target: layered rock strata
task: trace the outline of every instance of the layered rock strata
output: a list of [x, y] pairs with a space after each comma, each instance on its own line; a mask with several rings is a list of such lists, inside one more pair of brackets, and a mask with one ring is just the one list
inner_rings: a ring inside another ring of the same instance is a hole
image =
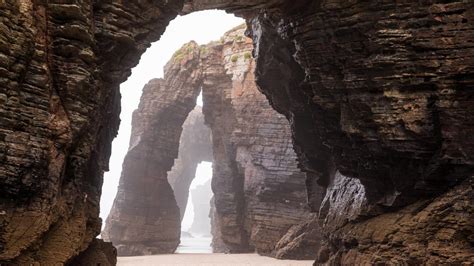
[[106, 265], [104, 266], [111, 265], [117, 265], [117, 251], [115, 247], [109, 242], [105, 242], [99, 239], [95, 239], [89, 246], [87, 249], [77, 256], [71, 261], [68, 262], [68, 265], [80, 266], [101, 265], [99, 266]]
[[[187, 110], [180, 103], [188, 98], [195, 99], [196, 94], [191, 88], [201, 88], [203, 92], [204, 108], [204, 119], [212, 131], [212, 143], [214, 156], [212, 186], [214, 193], [215, 211], [213, 224], [219, 230], [214, 230], [216, 241], [222, 241], [225, 250], [231, 252], [248, 252], [256, 249], [260, 254], [276, 255], [275, 245], [291, 227], [309, 219], [305, 181], [306, 177], [297, 167], [296, 156], [292, 147], [288, 121], [271, 108], [265, 97], [257, 89], [253, 74], [255, 65], [251, 55], [252, 41], [244, 36], [245, 27], [241, 26], [227, 33], [220, 41], [199, 47], [192, 43], [187, 44], [175, 53], [168, 65], [164, 80], [151, 81], [145, 88], [139, 108], [135, 113], [130, 148], [124, 163], [119, 192], [102, 236], [117, 245], [119, 255], [129, 255], [168, 252], [174, 252], [172, 243], [179, 243], [179, 238], [174, 229], [179, 228], [179, 222], [174, 215], [175, 211], [174, 198], [170, 195], [168, 181], [171, 185], [183, 215], [186, 206], [189, 188], [199, 162], [211, 159], [210, 148], [210, 132], [203, 123], [203, 118], [199, 108], [190, 113], [185, 123], [181, 119]], [[174, 138], [179, 125], [183, 125], [179, 154], [172, 171], [168, 173], [167, 180], [160, 174], [162, 161], [168, 162], [178, 144]], [[317, 250], [311, 244], [298, 248], [312, 250], [313, 259]], [[151, 185], [144, 191], [142, 182]], [[152, 172], [146, 171], [151, 165], [155, 165]], [[134, 211], [133, 216], [128, 212], [131, 207]], [[177, 112], [178, 106], [183, 113]]]
[[[215, 208], [215, 223], [219, 224], [220, 234], [214, 237], [221, 238], [230, 252], [240, 252], [253, 249], [262, 254], [276, 256], [275, 245], [291, 227], [305, 221], [309, 216], [305, 183], [306, 177], [297, 167], [296, 158], [291, 141], [291, 134], [288, 121], [270, 107], [267, 99], [257, 89], [254, 76], [255, 63], [251, 55], [252, 49], [251, 40], [244, 37], [245, 26], [229, 32], [217, 43], [212, 43], [207, 46], [208, 53], [202, 55], [204, 65], [209, 65], [204, 73], [203, 89], [205, 118], [213, 133], [214, 159], [213, 185]], [[311, 250], [313, 259], [317, 249], [313, 244], [299, 248]], [[219, 60], [224, 63], [220, 65], [216, 64]]]
[[111, 142], [116, 134], [119, 123], [120, 101], [119, 84], [124, 81], [151, 41], [159, 37], [168, 23], [181, 8], [181, 4], [161, 2], [146, 8], [141, 4], [133, 2], [121, 3], [82, 1], [51, 1], [8, 0], [0, 2], [0, 186], [0, 262], [16, 265], [38, 263], [46, 265], [63, 264], [87, 249], [100, 232], [99, 204], [103, 172], [107, 170]]
[[142, 96], [138, 109], [134, 111], [132, 122], [132, 132], [129, 149], [124, 161], [117, 195], [102, 234], [103, 238], [111, 242], [116, 246], [119, 255], [141, 255], [163, 253], [172, 253], [178, 247], [180, 232], [180, 212], [171, 187], [167, 179], [167, 173], [172, 167], [175, 159], [178, 155], [179, 141], [183, 124], [190, 111], [194, 108], [199, 91], [198, 81], [195, 76], [187, 75], [189, 71], [198, 67], [199, 59], [199, 54], [195, 53], [196, 43], [190, 43], [182, 49], [191, 51], [186, 54], [187, 59], [179, 62], [172, 61], [166, 66], [164, 79], [158, 79], [152, 80], [144, 87]]
[[[472, 116], [473, 58], [473, 3], [469, 1], [417, 1], [407, 2], [250, 0], [180, 1], [56, 1], [2, 0], [0, 4], [0, 160], [0, 261], [16, 264], [40, 262], [44, 264], [64, 263], [87, 248], [99, 232], [98, 205], [103, 171], [107, 169], [111, 141], [118, 128], [119, 98], [118, 85], [126, 78], [146, 48], [161, 35], [169, 21], [179, 12], [219, 8], [245, 16], [252, 24], [255, 47], [257, 80], [273, 107], [289, 119], [298, 159], [308, 172], [307, 186], [313, 210], [318, 210], [320, 203], [317, 183], [330, 187], [333, 202], [345, 198], [334, 189], [339, 174], [350, 178], [349, 189], [362, 185], [368, 208], [362, 210], [349, 204], [350, 213], [361, 213], [358, 219], [349, 219], [341, 212], [341, 219], [354, 228], [364, 228], [360, 218], [377, 222], [377, 215], [398, 214], [407, 205], [430, 201], [434, 204], [450, 200], [445, 209], [452, 213], [462, 198], [445, 196], [455, 192], [463, 195], [470, 187], [463, 184], [472, 174], [474, 148]], [[328, 250], [320, 261], [341, 263], [341, 257], [350, 254], [364, 254], [363, 249], [353, 241], [340, 246], [348, 230], [338, 235], [327, 229]], [[441, 249], [423, 258], [431, 246], [419, 234], [415, 239], [410, 237], [396, 244], [406, 248], [413, 247], [412, 254], [424, 263], [431, 261], [448, 262], [450, 251]], [[408, 263], [406, 257], [392, 252], [395, 248], [376, 241], [368, 244], [379, 252], [363, 255], [364, 262], [388, 263], [393, 259]], [[453, 244], [455, 251], [472, 244], [472, 239], [464, 236], [470, 226], [462, 223], [445, 242]], [[432, 231], [441, 233], [446, 224], [429, 215], [428, 220], [440, 226]], [[405, 226], [414, 235], [416, 222]], [[416, 211], [429, 211], [429, 205], [421, 205]], [[472, 213], [460, 211], [472, 219]]]
[[[175, 161], [173, 167], [167, 176], [169, 184], [170, 184], [173, 190], [176, 201], [180, 210], [180, 216], [182, 220], [187, 206], [191, 183], [195, 176], [198, 164], [204, 161], [212, 161], [212, 154], [211, 133], [209, 128], [204, 123], [204, 118], [201, 106], [196, 106], [188, 116], [183, 125], [183, 130], [180, 137], [178, 158]], [[207, 201], [209, 205], [210, 198]]]
[[[435, 198], [421, 200], [394, 212], [385, 213], [369, 219], [360, 216], [359, 210], [366, 208], [367, 204], [361, 197], [363, 190], [357, 179], [352, 179], [338, 174], [335, 183], [328, 192], [327, 203], [322, 206], [330, 206], [322, 216], [324, 220], [323, 228], [327, 229], [327, 243], [320, 251], [318, 261], [323, 262], [343, 265], [373, 263], [398, 265], [402, 264], [421, 265], [468, 265], [474, 263], [474, 251], [473, 246], [474, 224], [472, 218], [474, 214], [474, 177], [469, 178], [449, 191]], [[334, 205], [339, 208], [334, 211]], [[341, 195], [344, 190], [347, 194]], [[339, 214], [342, 210], [344, 215]]]
[[[258, 83], [276, 109], [285, 114], [291, 121], [296, 149], [303, 167], [309, 172], [308, 187], [313, 209], [318, 211], [320, 204], [317, 183], [328, 187], [320, 213], [328, 249], [319, 258], [320, 263], [410, 263], [472, 263], [464, 254], [473, 241], [468, 237], [470, 225], [454, 226], [452, 235], [447, 241], [458, 248], [459, 257], [445, 249], [438, 249], [430, 254], [431, 244], [420, 240], [428, 236], [423, 231], [419, 231], [416, 223], [405, 223], [403, 230], [416, 236], [399, 241], [401, 247], [372, 239], [374, 234], [384, 234], [384, 226], [374, 226], [379, 219], [374, 218], [373, 231], [358, 230], [359, 234], [352, 238], [344, 228], [363, 228], [364, 224], [358, 222], [386, 212], [397, 212], [401, 207], [414, 202], [421, 208], [416, 211], [432, 211], [422, 202], [443, 200], [438, 195], [473, 175], [472, 140], [464, 138], [463, 134], [472, 130], [472, 122], [464, 117], [472, 116], [472, 98], [468, 89], [473, 82], [469, 65], [473, 58], [473, 48], [463, 44], [464, 40], [472, 38], [473, 32], [469, 22], [473, 18], [472, 4], [457, 2], [446, 4], [408, 4], [402, 5], [357, 3], [350, 5], [335, 3], [313, 3], [303, 12], [286, 17], [288, 25], [299, 25], [295, 27], [283, 27], [279, 18], [263, 15], [253, 20], [252, 28], [256, 51]], [[442, 226], [433, 228], [433, 235], [443, 231], [444, 224], [432, 216], [433, 222]], [[461, 203], [459, 198], [451, 198], [450, 207]], [[365, 243], [378, 253], [365, 253], [366, 247]], [[473, 213], [465, 208], [464, 213], [471, 218]], [[330, 13], [339, 13], [337, 19]]]

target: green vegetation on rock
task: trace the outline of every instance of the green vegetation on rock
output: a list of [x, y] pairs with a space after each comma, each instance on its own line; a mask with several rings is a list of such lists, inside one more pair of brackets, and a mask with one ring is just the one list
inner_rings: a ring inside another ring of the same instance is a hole
[[231, 58], [231, 62], [235, 63], [235, 61], [236, 63], [239, 57], [238, 55], [233, 55]]
[[244, 57], [245, 60], [248, 60], [252, 57], [250, 52], [245, 52]]

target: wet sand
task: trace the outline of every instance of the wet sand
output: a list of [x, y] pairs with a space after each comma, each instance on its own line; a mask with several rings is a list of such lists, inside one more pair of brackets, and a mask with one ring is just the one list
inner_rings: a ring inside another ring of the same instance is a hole
[[312, 265], [313, 261], [279, 260], [255, 254], [191, 254], [186, 254], [155, 255], [149, 256], [125, 257], [118, 257], [118, 266], [132, 266], [175, 265], [219, 266], [271, 266], [275, 265], [288, 266], [297, 266], [301, 265], [308, 266]]

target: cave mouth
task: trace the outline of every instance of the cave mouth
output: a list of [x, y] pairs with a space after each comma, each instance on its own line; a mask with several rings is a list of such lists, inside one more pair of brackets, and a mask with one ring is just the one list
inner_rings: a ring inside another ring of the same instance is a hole
[[[289, 121], [272, 107], [268, 99], [258, 88], [255, 75], [256, 63], [252, 56], [254, 48], [252, 39], [247, 37], [247, 24], [241, 19], [236, 26], [223, 28], [224, 33], [201, 46], [195, 41], [189, 41], [176, 50], [164, 68], [163, 78], [153, 78], [144, 86], [138, 107], [133, 113], [130, 147], [124, 159], [120, 183], [112, 209], [106, 220], [102, 235], [105, 241], [113, 242], [119, 257], [175, 253], [182, 240], [182, 248], [177, 253], [187, 253], [186, 248], [195, 249], [202, 244], [185, 245], [181, 226], [190, 192], [189, 188], [196, 174], [196, 167], [203, 161], [213, 161], [212, 186], [213, 198], [210, 211], [211, 243], [213, 253], [256, 253], [277, 258], [314, 259], [316, 243], [303, 244], [310, 235], [301, 237], [298, 228], [313, 220], [307, 205], [306, 174], [299, 169], [296, 154], [293, 146]], [[172, 26], [170, 25], [159, 43], [165, 39]], [[203, 247], [209, 252], [208, 240]], [[198, 103], [202, 92], [202, 108]], [[199, 214], [209, 215], [207, 209]], [[162, 53], [157, 52], [157, 56], [163, 57]]]
[[195, 176], [189, 188], [189, 194], [188, 199], [181, 224], [181, 231], [180, 244], [175, 253], [212, 253], [212, 249], [211, 245], [212, 241], [211, 226], [210, 213], [211, 209], [211, 205], [210, 205], [213, 195], [211, 187], [212, 173], [212, 162], [204, 161], [197, 165]]

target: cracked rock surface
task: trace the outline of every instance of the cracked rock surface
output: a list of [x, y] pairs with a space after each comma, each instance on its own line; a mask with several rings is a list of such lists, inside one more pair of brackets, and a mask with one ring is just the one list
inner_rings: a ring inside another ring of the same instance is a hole
[[[60, 1], [2, 0], [0, 4], [0, 261], [15, 264], [65, 264], [89, 248], [100, 231], [99, 206], [103, 171], [107, 170], [111, 142], [117, 131], [119, 122], [119, 84], [126, 79], [146, 48], [160, 37], [169, 22], [178, 14], [213, 8], [223, 9], [246, 18], [254, 44], [255, 74], [259, 89], [269, 100], [272, 107], [288, 119], [298, 162], [305, 171], [307, 192], [312, 212], [319, 212], [325, 244], [319, 255], [319, 263], [338, 263], [354, 261], [369, 263], [471, 263], [464, 254], [472, 253], [471, 224], [459, 222], [454, 227], [436, 216], [451, 213], [474, 220], [468, 208], [455, 209], [472, 199], [469, 182], [474, 167], [473, 70], [474, 3], [470, 1], [370, 1], [244, 0], [234, 1], [222, 0], [92, 1], [84, 0]], [[379, 222], [390, 223], [411, 206], [418, 206], [412, 213], [416, 219], [398, 225], [403, 241], [371, 239], [378, 234], [386, 235]], [[177, 146], [162, 167], [163, 180], [178, 150]], [[426, 242], [427, 231], [417, 229], [419, 225], [431, 225], [429, 233], [437, 238]], [[249, 231], [236, 227], [234, 231], [244, 243]], [[427, 214], [426, 223], [420, 222], [416, 213]], [[441, 248], [441, 242], [450, 244], [452, 249]], [[344, 190], [355, 197], [353, 205]], [[353, 237], [346, 227], [360, 233]], [[232, 215], [234, 206], [228, 206], [227, 214]], [[437, 208], [437, 203], [446, 203], [444, 208]], [[238, 215], [229, 221], [243, 219]], [[337, 226], [327, 226], [337, 220]]]
[[[176, 215], [179, 207], [182, 216], [186, 207], [190, 184], [200, 161], [213, 159], [212, 189], [214, 193], [212, 219], [214, 243], [214, 251], [243, 252], [257, 251], [262, 254], [281, 257], [315, 258], [317, 249], [311, 240], [304, 245], [294, 245], [289, 248], [289, 242], [307, 237], [300, 229], [299, 234], [286, 234], [292, 227], [311, 220], [308, 206], [305, 181], [307, 177], [297, 168], [296, 155], [293, 149], [289, 124], [285, 117], [271, 108], [265, 96], [258, 91], [253, 74], [255, 63], [251, 56], [252, 41], [244, 36], [245, 24], [226, 33], [220, 41], [200, 46], [190, 42], [177, 51], [167, 65], [165, 79], [153, 80], [145, 87], [139, 108], [135, 111], [129, 152], [125, 160], [118, 194], [103, 233], [104, 238], [113, 242], [120, 255], [141, 255], [173, 252], [179, 242], [180, 217]], [[198, 106], [188, 115], [189, 109], [195, 105], [197, 89], [202, 88], [204, 105], [203, 112]], [[166, 176], [163, 166], [169, 168], [172, 156], [178, 156], [171, 171]], [[287, 239], [278, 246], [281, 251], [276, 250], [276, 245], [285, 234]], [[303, 257], [291, 253], [298, 250]], [[181, 133], [180, 143], [176, 140]]]

